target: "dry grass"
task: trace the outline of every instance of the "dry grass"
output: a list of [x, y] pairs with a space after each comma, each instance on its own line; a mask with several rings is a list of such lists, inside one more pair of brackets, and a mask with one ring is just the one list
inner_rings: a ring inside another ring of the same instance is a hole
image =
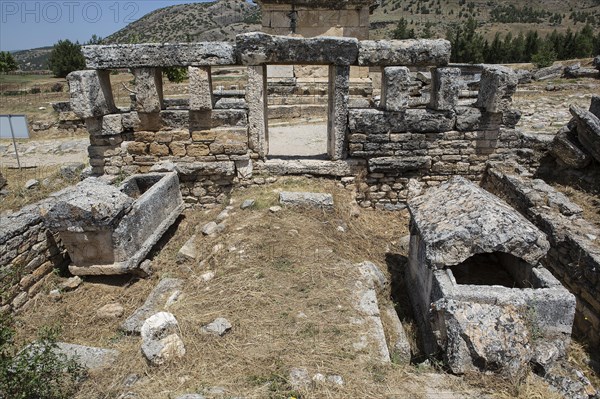
[[[41, 166], [33, 168], [24, 168], [20, 170], [16, 168], [0, 167], [0, 171], [7, 180], [8, 184], [7, 186], [9, 193], [1, 197], [0, 206], [0, 212], [17, 210], [26, 205], [28, 205], [47, 198], [50, 194], [77, 183], [80, 178], [68, 179], [60, 176], [59, 172], [60, 166]], [[31, 179], [35, 179], [39, 181], [39, 185], [30, 189], [25, 189], [25, 183]]]
[[[422, 398], [433, 395], [442, 399], [447, 392], [464, 392], [478, 397], [479, 388], [469, 385], [468, 380], [436, 373], [433, 368], [377, 364], [369, 347], [360, 352], [353, 349], [360, 327], [350, 321], [356, 315], [352, 306], [353, 285], [357, 278], [355, 263], [370, 259], [386, 271], [395, 241], [407, 233], [407, 214], [363, 210], [355, 217], [350, 192], [327, 180], [299, 178], [281, 178], [276, 184], [236, 190], [231, 197], [235, 207], [226, 222], [226, 229], [216, 237], [199, 237], [197, 243], [203, 260], [214, 254], [209, 261], [177, 263], [176, 253], [186, 240], [204, 224], [214, 219], [220, 209], [187, 212], [153, 256], [155, 275], [147, 280], [114, 279], [110, 280], [89, 279], [76, 291], [64, 294], [59, 304], [43, 296], [18, 317], [19, 343], [26, 343], [44, 325], [60, 323], [63, 329], [61, 340], [116, 349], [121, 352], [118, 363], [109, 369], [94, 373], [83, 385], [77, 398], [113, 398], [124, 392], [135, 392], [142, 398], [173, 398], [180, 394], [203, 391], [210, 387], [224, 387], [227, 398], [239, 395], [250, 398], [334, 398], [349, 397], [372, 398]], [[103, 305], [119, 301], [125, 308], [125, 317], [141, 304], [160, 278], [177, 277], [185, 280], [182, 297], [168, 309], [177, 317], [187, 352], [184, 359], [161, 367], [148, 366], [140, 352], [140, 338], [121, 335], [118, 328], [122, 320], [98, 320], [95, 313]], [[302, 190], [333, 192], [336, 204], [334, 212], [286, 209], [272, 214], [267, 208], [276, 203], [278, 190]], [[292, 367], [306, 367], [311, 375], [317, 373], [342, 375], [345, 381], [343, 386], [320, 384], [308, 391], [295, 392], [288, 383], [288, 373]], [[233, 325], [233, 330], [222, 338], [203, 335], [199, 328], [218, 317], [226, 317]], [[238, 206], [245, 198], [254, 198], [258, 201], [253, 208], [242, 211]], [[122, 382], [134, 373], [140, 381], [126, 388]], [[199, 277], [210, 269], [217, 275], [206, 283]], [[53, 276], [47, 284], [46, 292], [58, 283], [59, 277]]]
[[568, 198], [583, 209], [583, 218], [597, 227], [600, 228], [600, 193], [596, 193], [596, 194], [588, 192], [576, 187], [553, 183], [554, 188], [566, 195]]

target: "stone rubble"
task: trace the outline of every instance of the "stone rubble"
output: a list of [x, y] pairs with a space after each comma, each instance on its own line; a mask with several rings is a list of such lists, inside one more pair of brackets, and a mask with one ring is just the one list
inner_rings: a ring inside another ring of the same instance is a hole
[[153, 365], [161, 365], [167, 362], [183, 357], [186, 353], [184, 344], [179, 335], [179, 326], [177, 321], [171, 313], [165, 312], [159, 312], [144, 321], [140, 331], [142, 343], [141, 350], [146, 359]]
[[79, 345], [61, 342], [58, 342], [55, 353], [64, 355], [69, 359], [73, 359], [83, 367], [89, 370], [95, 370], [108, 367], [114, 364], [120, 355], [119, 351], [113, 350]]
[[205, 333], [210, 334], [217, 335], [222, 337], [232, 329], [232, 325], [227, 319], [223, 318], [217, 318], [212, 322], [204, 326], [202, 326], [201, 331]]
[[166, 308], [166, 306], [170, 298], [179, 293], [183, 285], [183, 280], [171, 278], [166, 278], [161, 280], [149, 295], [143, 305], [134, 311], [134, 313], [125, 320], [121, 325], [121, 330], [126, 333], [131, 334], [139, 334], [142, 326], [146, 319]]

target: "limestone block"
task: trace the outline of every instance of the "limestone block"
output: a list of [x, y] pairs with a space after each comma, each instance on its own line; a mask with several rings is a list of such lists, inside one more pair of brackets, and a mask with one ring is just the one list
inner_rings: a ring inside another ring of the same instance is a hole
[[400, 173], [408, 171], [423, 170], [429, 170], [431, 167], [431, 157], [425, 156], [418, 156], [416, 157], [386, 157], [372, 158], [368, 160], [369, 171], [372, 173]]
[[350, 66], [330, 66], [329, 79], [329, 91], [330, 95], [329, 100], [328, 137], [328, 153], [331, 160], [339, 160], [346, 157], [347, 145], [348, 117], [348, 107], [350, 72]]
[[528, 339], [527, 324], [523, 309], [511, 305], [503, 306], [463, 302], [451, 300], [441, 300], [433, 305], [438, 318], [445, 326], [446, 341], [445, 354], [446, 361], [452, 371], [458, 374], [479, 369], [473, 364], [481, 359], [484, 364], [493, 364], [497, 366], [509, 375], [518, 375], [526, 368], [533, 355], [533, 351]]
[[136, 110], [140, 113], [159, 113], [163, 106], [162, 74], [160, 69], [154, 68], [136, 68], [132, 70], [135, 77], [136, 103]]
[[334, 205], [333, 201], [333, 197], [331, 194], [321, 193], [297, 192], [281, 192], [279, 198], [280, 205], [288, 206], [320, 208], [328, 210], [332, 210]]
[[75, 360], [78, 364], [87, 369], [92, 370], [104, 368], [114, 364], [120, 354], [119, 352], [115, 350], [84, 346], [62, 342], [58, 342], [56, 348], [52, 351], [57, 354], [66, 356], [69, 359]]
[[448, 64], [450, 59], [451, 46], [449, 41], [440, 39], [431, 40], [429, 39], [413, 39], [411, 40], [382, 40], [376, 41], [366, 40], [359, 43], [358, 65], [363, 66], [423, 66], [428, 65], [443, 66]]
[[59, 231], [81, 232], [95, 229], [100, 230], [117, 223], [133, 204], [133, 199], [115, 187], [103, 183], [95, 178], [87, 178], [72, 189], [62, 194], [52, 207], [44, 212], [46, 222], [50, 228]]
[[82, 119], [102, 116], [117, 112], [117, 108], [115, 107], [110, 82], [109, 71], [97, 71], [87, 70], [85, 71], [76, 71], [71, 73], [66, 77], [69, 84], [70, 101], [72, 110]]
[[195, 111], [201, 111], [212, 110], [213, 106], [212, 86], [211, 69], [210, 67], [190, 67], [188, 68], [190, 97], [190, 110]]
[[455, 125], [456, 117], [455, 113], [451, 111], [437, 111], [426, 109], [407, 109], [405, 116], [405, 120], [407, 131], [412, 132], [426, 133], [427, 132], [445, 132], [453, 130]]
[[455, 109], [458, 103], [459, 96], [461, 85], [461, 70], [458, 68], [435, 68], [432, 73], [432, 84], [430, 106], [432, 109], [439, 110], [451, 110]]
[[577, 123], [577, 132], [579, 140], [585, 150], [591, 154], [599, 163], [600, 161], [600, 119], [590, 112], [576, 106], [572, 105], [570, 111]]
[[495, 65], [486, 65], [483, 70], [481, 77], [479, 94], [475, 106], [492, 113], [501, 112], [507, 109], [511, 103], [513, 94], [517, 91], [518, 78], [515, 72], [511, 69], [506, 67]]
[[581, 144], [576, 134], [571, 133], [567, 127], [559, 131], [552, 142], [550, 149], [551, 154], [562, 161], [566, 166], [577, 169], [585, 168], [591, 161], [591, 157], [581, 148]]
[[200, 43], [158, 44], [120, 44], [93, 46], [83, 46], [82, 50], [88, 68], [95, 69], [130, 68], [188, 66], [231, 65], [236, 64], [234, 48], [231, 43], [221, 42], [199, 42]]
[[277, 64], [324, 64], [347, 65], [355, 64], [358, 56], [358, 40], [351, 38], [317, 37], [311, 38], [302, 38], [283, 36], [274, 36], [258, 32], [253, 32], [236, 36], [236, 53], [239, 62], [244, 65]]
[[107, 115], [102, 118], [102, 124], [101, 135], [114, 135], [122, 133], [124, 131], [123, 122], [123, 118], [121, 114], [110, 114], [112, 115]]
[[406, 127], [405, 114], [400, 112], [389, 112], [370, 108], [368, 109], [353, 109], [349, 111], [349, 128], [352, 133], [367, 133], [372, 134], [393, 132], [396, 133], [406, 132]]
[[411, 85], [410, 78], [410, 70], [406, 67], [385, 67], [383, 70], [381, 100], [381, 106], [388, 111], [403, 111], [408, 107], [409, 91]]
[[266, 75], [267, 71], [265, 66], [248, 66], [248, 82], [246, 87], [245, 98], [247, 105], [248, 103], [249, 148], [258, 153], [260, 157], [265, 157], [268, 152], [267, 92], [267, 86]]

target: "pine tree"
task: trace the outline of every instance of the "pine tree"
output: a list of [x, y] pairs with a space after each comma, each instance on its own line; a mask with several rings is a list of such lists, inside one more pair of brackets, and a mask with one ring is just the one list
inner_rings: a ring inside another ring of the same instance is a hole
[[18, 65], [12, 54], [9, 52], [0, 52], [0, 73], [6, 73], [17, 70], [18, 69]]
[[61, 40], [55, 44], [49, 59], [49, 66], [56, 77], [66, 77], [70, 72], [86, 68], [85, 67], [85, 59], [81, 52], [81, 47], [78, 42], [74, 43], [68, 40]]
[[413, 39], [415, 38], [415, 34], [414, 29], [408, 29], [408, 25], [407, 21], [403, 18], [401, 18], [398, 22], [396, 29], [392, 32], [392, 38], [398, 40]]

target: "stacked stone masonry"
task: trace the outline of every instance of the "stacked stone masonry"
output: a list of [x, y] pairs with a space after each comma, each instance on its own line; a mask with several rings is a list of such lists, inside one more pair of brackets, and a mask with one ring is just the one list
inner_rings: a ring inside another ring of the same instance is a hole
[[2, 294], [0, 298], [0, 310], [4, 311], [9, 310], [15, 311], [21, 309], [42, 290], [46, 276], [56, 269], [60, 269], [68, 263], [68, 256], [58, 236], [49, 231], [44, 223], [39, 210], [47, 207], [51, 199], [26, 207], [17, 212], [3, 215], [0, 227], [0, 290]]
[[556, 190], [542, 181], [522, 177], [511, 171], [503, 171], [501, 167], [490, 167], [483, 182], [485, 188], [501, 197], [530, 220], [547, 235], [551, 247], [542, 262], [577, 298], [574, 332], [581, 340], [589, 343], [591, 347], [598, 347], [600, 343], [600, 274], [600, 252], [597, 241], [600, 237], [600, 230], [582, 217], [582, 209]]
[[[281, 170], [285, 173], [304, 173], [301, 167], [288, 172], [278, 164], [274, 169], [269, 158], [266, 65], [298, 64], [325, 65], [329, 67], [328, 144], [328, 159], [320, 170], [331, 170], [338, 161], [361, 164], [364, 178], [353, 181], [359, 203], [365, 207], [398, 208], [407, 201], [408, 182], [415, 178], [429, 185], [436, 185], [450, 175], [459, 174], [473, 180], [481, 179], [486, 161], [517, 157], [525, 164], [535, 167], [537, 160], [532, 156], [534, 143], [515, 129], [521, 113], [510, 108], [511, 98], [516, 89], [517, 77], [509, 68], [481, 65], [481, 89], [476, 100], [469, 103], [460, 100], [461, 68], [449, 67], [450, 45], [446, 40], [362, 41], [353, 38], [335, 37], [297, 38], [255, 33], [238, 35], [234, 43], [157, 44], [88, 46], [83, 49], [90, 70], [72, 73], [69, 77], [72, 108], [80, 117], [85, 118], [91, 141], [89, 155], [94, 174], [128, 175], [162, 169], [165, 161], [181, 171], [182, 191], [186, 201], [206, 205], [222, 201], [233, 185], [250, 183], [254, 173]], [[377, 107], [364, 102], [361, 108], [350, 104], [350, 66], [380, 67], [383, 73], [383, 99]], [[241, 98], [224, 102], [212, 93], [211, 65], [245, 65], [248, 69], [248, 82]], [[161, 67], [186, 66], [190, 69], [190, 99], [173, 108], [163, 97]], [[117, 109], [112, 98], [109, 70], [129, 66], [135, 76], [135, 101], [131, 109]], [[431, 68], [431, 99], [426, 105], [415, 105], [408, 101], [410, 88], [407, 73], [413, 67]], [[336, 177], [349, 177], [338, 171], [330, 175]]]

